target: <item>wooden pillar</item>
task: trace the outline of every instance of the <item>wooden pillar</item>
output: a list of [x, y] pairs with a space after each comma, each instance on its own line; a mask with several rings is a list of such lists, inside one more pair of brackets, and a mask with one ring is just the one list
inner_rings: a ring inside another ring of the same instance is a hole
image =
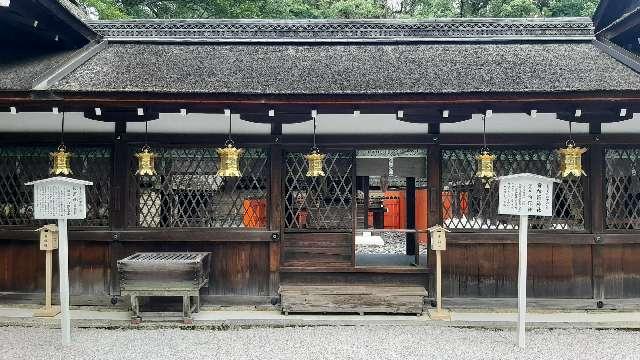
[[272, 241], [269, 245], [269, 264], [270, 278], [269, 282], [270, 296], [275, 297], [278, 293], [280, 281], [279, 271], [281, 259], [281, 251], [283, 204], [283, 182], [282, 178], [283, 168], [283, 151], [280, 142], [280, 137], [282, 133], [282, 124], [278, 123], [271, 124], [272, 143], [270, 147], [270, 161], [269, 202], [269, 230], [273, 232]]
[[[407, 177], [406, 180], [406, 228], [410, 230], [415, 230], [416, 226], [416, 192], [415, 177]], [[406, 255], [418, 255], [417, 242], [417, 237], [415, 233], [406, 233]], [[417, 263], [417, 256], [416, 258], [416, 265]]]
[[[127, 225], [127, 206], [129, 170], [129, 155], [127, 143], [126, 121], [119, 121], [115, 123], [112, 159], [111, 198], [111, 227], [113, 232], [124, 229]], [[117, 261], [122, 255], [122, 246], [115, 234], [113, 240], [110, 244], [110, 249], [109, 253], [110, 261], [110, 283], [109, 290], [111, 295], [120, 295], [119, 277], [117, 270]]]
[[360, 176], [360, 188], [364, 195], [363, 204], [363, 222], [361, 225], [364, 229], [368, 229], [368, 217], [370, 197], [369, 190], [369, 176]]
[[[585, 204], [588, 204], [587, 211], [587, 216], [589, 216], [590, 229], [594, 236], [594, 244], [592, 247], [592, 276], [593, 298], [597, 301], [601, 301], [605, 299], [604, 284], [604, 246], [602, 242], [602, 234], [604, 230], [605, 205], [604, 194], [606, 190], [604, 187], [604, 147], [600, 144], [596, 142], [590, 148], [588, 154], [588, 174], [589, 194], [587, 199], [585, 199]], [[599, 139], [600, 124], [598, 122], [597, 126], [590, 125], [590, 132], [594, 137], [594, 139]]]
[[[428, 146], [427, 165], [427, 173], [429, 192], [428, 227], [430, 227], [438, 224], [443, 225], [442, 212], [442, 186], [441, 182], [442, 166], [441, 147], [437, 142]], [[429, 294], [435, 294], [435, 284], [431, 276], [428, 286]], [[428, 251], [427, 265], [429, 263], [429, 259], [431, 259], [432, 251]], [[437, 140], [437, 134], [431, 134], [434, 140]]]

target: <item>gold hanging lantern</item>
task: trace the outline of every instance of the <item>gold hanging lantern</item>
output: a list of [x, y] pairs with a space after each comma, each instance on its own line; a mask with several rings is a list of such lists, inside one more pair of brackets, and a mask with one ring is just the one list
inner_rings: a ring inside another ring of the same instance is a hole
[[231, 140], [227, 140], [225, 147], [217, 149], [217, 153], [220, 159], [219, 162], [219, 169], [217, 172], [217, 176], [226, 177], [241, 177], [242, 175], [239, 169], [239, 157], [243, 152], [245, 150], [236, 148]]
[[135, 156], [138, 160], [138, 169], [135, 174], [141, 176], [155, 176], [157, 173], [155, 169], [155, 162], [156, 154], [151, 151], [151, 148], [148, 144], [148, 122], [145, 121], [145, 145], [142, 147], [140, 152], [135, 154]]
[[490, 183], [496, 176], [494, 169], [494, 161], [496, 158], [496, 156], [492, 154], [485, 148], [480, 154], [476, 156], [477, 164], [477, 168], [476, 177], [480, 178], [485, 185], [485, 189], [490, 187]]
[[585, 148], [576, 147], [574, 142], [572, 140], [568, 140], [565, 148], [558, 149], [557, 152], [560, 158], [560, 172], [557, 174], [563, 178], [566, 178], [572, 176], [578, 177], [587, 175], [582, 168], [582, 155], [588, 150]]
[[485, 188], [490, 188], [490, 183], [496, 176], [494, 169], [494, 161], [496, 158], [496, 156], [490, 153], [487, 147], [486, 136], [486, 115], [482, 115], [483, 121], [483, 146], [482, 150], [480, 154], [476, 156], [477, 164], [477, 168], [476, 177], [480, 178], [485, 185]]
[[308, 170], [305, 176], [314, 177], [318, 177], [325, 176], [325, 173], [323, 169], [324, 160], [326, 155], [319, 152], [318, 148], [313, 148], [310, 153], [305, 156], [308, 162]]
[[56, 151], [50, 154], [52, 162], [52, 166], [50, 170], [50, 175], [73, 175], [70, 164], [70, 159], [72, 155], [70, 152], [68, 152], [64, 144], [61, 144]]
[[138, 168], [135, 174], [142, 176], [153, 176], [157, 174], [155, 168], [155, 162], [156, 154], [152, 152], [150, 147], [148, 145], [144, 145], [139, 153], [134, 154], [138, 160]]
[[312, 177], [322, 177], [326, 175], [323, 169], [324, 161], [326, 155], [320, 152], [316, 145], [316, 121], [317, 113], [314, 109], [312, 112], [313, 126], [313, 146], [309, 154], [304, 155], [308, 162], [308, 170], [305, 176]]

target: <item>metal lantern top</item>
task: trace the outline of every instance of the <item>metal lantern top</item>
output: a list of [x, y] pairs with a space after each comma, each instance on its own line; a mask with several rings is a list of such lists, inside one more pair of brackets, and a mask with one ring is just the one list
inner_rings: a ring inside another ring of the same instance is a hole
[[68, 152], [64, 144], [61, 144], [56, 151], [50, 154], [52, 161], [52, 167], [49, 171], [51, 175], [69, 175], [73, 174], [70, 164], [70, 159], [72, 155], [70, 152]]
[[145, 145], [140, 152], [135, 154], [135, 155], [138, 160], [138, 169], [135, 174], [142, 176], [152, 176], [156, 175], [155, 162], [156, 154], [152, 152], [149, 146]]
[[480, 155], [475, 156], [478, 163], [478, 169], [475, 176], [486, 182], [485, 187], [489, 187], [489, 182], [496, 177], [494, 169], [493, 163], [496, 158], [496, 156], [490, 153], [487, 149], [483, 149]]
[[576, 147], [574, 141], [568, 141], [565, 148], [558, 149], [557, 152], [560, 157], [560, 170], [558, 175], [564, 178], [572, 176], [578, 177], [582, 176], [586, 176], [586, 174], [582, 168], [582, 155], [588, 150], [585, 148]]
[[217, 153], [220, 158], [219, 169], [217, 172], [217, 176], [226, 177], [238, 177], [242, 176], [242, 175], [239, 169], [239, 163], [238, 161], [239, 157], [244, 151], [243, 149], [239, 149], [235, 147], [232, 141], [227, 141], [226, 146], [222, 148], [218, 148]]
[[312, 177], [316, 177], [325, 176], [325, 173], [323, 169], [324, 160], [326, 155], [321, 153], [317, 148], [313, 148], [310, 153], [305, 156], [308, 161], [308, 170], [306, 176]]

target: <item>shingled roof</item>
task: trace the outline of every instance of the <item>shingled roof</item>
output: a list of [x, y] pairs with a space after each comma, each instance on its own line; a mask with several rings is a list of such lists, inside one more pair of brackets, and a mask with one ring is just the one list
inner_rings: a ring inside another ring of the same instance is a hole
[[67, 91], [100, 91], [220, 93], [249, 94], [362, 94], [413, 93], [536, 92], [618, 90], [640, 90], [640, 76], [588, 43], [534, 43], [526, 44], [357, 44], [310, 45], [292, 44], [232, 45], [113, 44], [57, 84], [55, 89]]
[[640, 90], [640, 75], [593, 46], [593, 24], [586, 18], [564, 19], [500, 19], [415, 21], [402, 20], [338, 21], [208, 20], [178, 21], [174, 20], [89, 22], [90, 26], [111, 44], [54, 86], [54, 90], [66, 92], [91, 92], [199, 93], [222, 94], [412, 94], [564, 92]]

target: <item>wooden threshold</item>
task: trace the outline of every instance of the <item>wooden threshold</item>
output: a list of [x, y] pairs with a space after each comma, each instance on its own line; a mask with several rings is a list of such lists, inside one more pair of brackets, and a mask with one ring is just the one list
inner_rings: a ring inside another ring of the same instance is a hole
[[357, 266], [355, 267], [281, 267], [279, 272], [292, 273], [402, 273], [412, 274], [419, 273], [417, 274], [424, 273], [425, 274], [432, 273], [432, 267], [379, 267]]

